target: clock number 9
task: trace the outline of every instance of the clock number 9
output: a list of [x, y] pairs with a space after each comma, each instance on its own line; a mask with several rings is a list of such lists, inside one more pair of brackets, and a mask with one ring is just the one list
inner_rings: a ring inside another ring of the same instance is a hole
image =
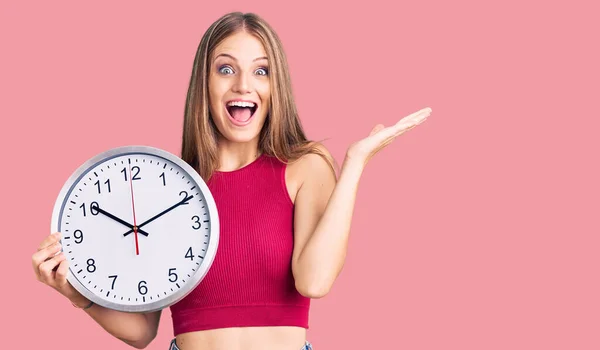
[[75, 230], [74, 233], [75, 243], [78, 244], [82, 243], [83, 239], [83, 232], [80, 230]]
[[138, 290], [141, 295], [143, 295], [147, 294], [148, 290], [148, 288], [146, 286], [147, 281], [140, 281], [138, 285]]
[[[93, 215], [98, 215], [98, 213], [99, 213], [97, 209], [99, 205], [98, 204], [97, 202], [92, 202], [90, 205], [90, 211], [92, 214]], [[79, 207], [83, 209], [83, 216], [86, 217], [86, 210], [85, 203], [81, 203], [83, 204]], [[97, 210], [94, 210], [95, 209]]]

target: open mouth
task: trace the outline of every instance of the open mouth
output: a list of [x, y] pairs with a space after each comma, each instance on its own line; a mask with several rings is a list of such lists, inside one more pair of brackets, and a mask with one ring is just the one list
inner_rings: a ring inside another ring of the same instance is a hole
[[254, 115], [257, 109], [257, 104], [252, 102], [246, 101], [231, 101], [226, 104], [226, 108], [229, 115], [230, 119], [234, 124], [239, 125], [244, 125], [248, 124]]

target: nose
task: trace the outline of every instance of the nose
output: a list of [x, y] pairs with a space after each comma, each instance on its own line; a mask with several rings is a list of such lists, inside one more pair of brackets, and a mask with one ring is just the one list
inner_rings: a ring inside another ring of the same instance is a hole
[[233, 89], [234, 92], [242, 94], [246, 94], [251, 92], [251, 82], [249, 77], [245, 74], [239, 74], [234, 84]]

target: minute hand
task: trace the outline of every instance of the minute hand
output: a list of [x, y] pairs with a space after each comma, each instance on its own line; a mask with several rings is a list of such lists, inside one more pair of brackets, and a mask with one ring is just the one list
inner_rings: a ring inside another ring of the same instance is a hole
[[[177, 203], [166, 209], [160, 213], [151, 218], [137, 226], [139, 228], [138, 229], [151, 222], [163, 215], [174, 209], [179, 206], [187, 203], [192, 197], [193, 199], [193, 195], [190, 195]], [[122, 235], [126, 236], [133, 232], [133, 229], [131, 229]]]

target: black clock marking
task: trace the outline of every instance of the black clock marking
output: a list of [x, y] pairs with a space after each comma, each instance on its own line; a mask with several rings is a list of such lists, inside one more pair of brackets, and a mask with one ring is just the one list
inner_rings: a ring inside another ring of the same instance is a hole
[[98, 175], [95, 171], [94, 174], [97, 178], [98, 176]]
[[177, 282], [176, 285], [179, 289], [180, 287], [178, 283]]
[[107, 295], [107, 298], [110, 294], [110, 291], [107, 291], [106, 297]]
[[197, 186], [195, 186], [190, 189], [191, 190], [195, 189], [195, 187]]
[[166, 162], [163, 167], [163, 169], [165, 169], [167, 165]]
[[73, 201], [69, 201], [71, 202], [70, 203], [75, 204], [77, 203]]
[[79, 274], [80, 273], [84, 270], [82, 269], [80, 269], [77, 273]]

